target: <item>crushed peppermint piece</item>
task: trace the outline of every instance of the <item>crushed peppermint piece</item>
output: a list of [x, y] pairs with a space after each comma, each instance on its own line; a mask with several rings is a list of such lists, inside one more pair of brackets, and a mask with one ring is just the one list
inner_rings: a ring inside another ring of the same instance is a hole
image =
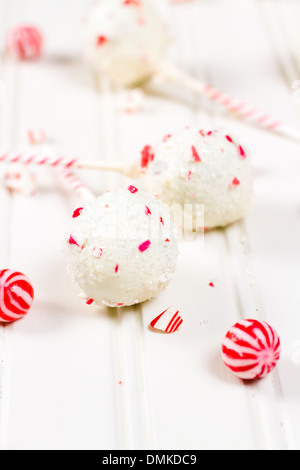
[[[13, 176], [16, 180], [21, 178], [21, 173], [17, 172], [13, 174]], [[10, 179], [12, 176], [11, 174], [7, 172], [5, 175], [5, 179]]]
[[32, 196], [36, 193], [37, 187], [35, 175], [30, 171], [24, 168], [20, 165], [15, 165], [7, 170], [4, 176], [5, 183], [5, 187], [11, 191], [27, 196]]
[[140, 0], [123, 0], [123, 5], [126, 6], [141, 6], [141, 4]]
[[102, 46], [106, 44], [108, 40], [106, 36], [102, 35], [99, 35], [97, 38], [97, 46], [101, 47]]
[[70, 235], [69, 240], [69, 244], [78, 246], [81, 250], [82, 249], [84, 248], [84, 245], [80, 245], [76, 240], [73, 235]]
[[28, 142], [33, 145], [40, 145], [46, 142], [46, 134], [44, 130], [40, 129], [32, 129], [32, 128], [27, 130], [27, 134]]
[[153, 320], [150, 324], [151, 328], [162, 331], [162, 332], [170, 334], [176, 332], [179, 328], [183, 322], [183, 318], [179, 315], [179, 311], [173, 308], [169, 308], [166, 310]]
[[141, 167], [143, 168], [147, 168], [150, 162], [153, 162], [155, 155], [154, 151], [152, 147], [148, 145], [146, 145], [142, 151], [141, 154]]
[[165, 240], [166, 243], [169, 243], [170, 241], [169, 237], [168, 239], [167, 237]]
[[95, 303], [94, 299], [88, 299], [86, 302], [87, 305], [94, 305]]
[[148, 206], [145, 206], [145, 214], [148, 215], [146, 216], [151, 215], [151, 211]]
[[193, 147], [192, 145], [191, 150], [192, 148], [192, 153], [193, 161], [196, 162], [201, 162], [201, 159], [194, 145]]
[[117, 274], [119, 270], [119, 266], [118, 263], [115, 267], [115, 273]]
[[150, 245], [151, 245], [151, 241], [149, 240], [146, 241], [139, 245], [138, 250], [139, 248], [139, 251], [143, 253], [144, 252], [149, 249]]
[[144, 16], [140, 15], [139, 14], [137, 21], [138, 25], [141, 25], [142, 26], [146, 24], [146, 20]]
[[117, 99], [117, 105], [121, 112], [129, 114], [140, 112], [144, 109], [145, 94], [142, 90], [138, 89], [133, 89], [129, 90], [118, 92]]
[[210, 282], [209, 285], [211, 287], [215, 287], [214, 283], [212, 282]]
[[239, 153], [242, 159], [245, 159], [246, 158], [246, 154], [242, 146], [239, 146]]
[[168, 141], [172, 136], [171, 134], [166, 134], [168, 135], [164, 136], [163, 141], [164, 143]]
[[103, 249], [102, 249], [99, 247], [94, 247], [92, 251], [92, 255], [96, 258], [98, 259], [102, 257], [103, 253]]
[[240, 185], [240, 181], [235, 177], [232, 182], [232, 186], [239, 186]]
[[139, 191], [138, 190], [135, 186], [130, 185], [128, 188], [128, 192], [129, 191], [133, 194]]
[[84, 208], [82, 207], [78, 208], [74, 211], [74, 212], [72, 217], [75, 218], [79, 217], [81, 214]]
[[233, 139], [228, 135], [225, 136], [227, 140], [231, 143], [233, 143]]

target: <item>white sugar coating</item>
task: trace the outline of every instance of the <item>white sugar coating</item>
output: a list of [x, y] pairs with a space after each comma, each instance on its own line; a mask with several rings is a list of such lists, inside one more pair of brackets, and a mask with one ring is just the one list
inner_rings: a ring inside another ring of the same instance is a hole
[[168, 212], [156, 198], [145, 192], [132, 187], [131, 191], [126, 189], [121, 189], [107, 193], [88, 204], [81, 212], [80, 216], [73, 218], [70, 230], [70, 238], [67, 242], [68, 258], [68, 270], [85, 294], [86, 300], [112, 307], [130, 306], [147, 300], [158, 295], [161, 290], [166, 287], [172, 278], [176, 265], [178, 250]]
[[163, 24], [150, 4], [144, 0], [102, 0], [92, 8], [84, 23], [85, 47], [85, 54], [88, 62], [98, 73], [108, 76], [113, 83], [122, 86], [132, 86], [147, 80], [151, 75], [156, 64], [165, 54], [169, 39]]
[[[249, 157], [242, 146], [231, 136], [219, 131], [205, 131], [194, 128], [187, 128], [182, 131], [165, 137], [163, 142], [151, 148], [148, 152], [144, 150], [144, 155], [142, 163], [144, 174], [144, 184], [146, 189], [171, 207], [171, 214], [175, 212], [174, 205], [178, 204], [182, 207], [186, 204], [185, 213], [192, 219], [193, 227], [198, 230], [209, 229], [225, 226], [245, 216], [251, 205], [253, 190], [253, 183], [252, 168]], [[146, 158], [148, 153], [151, 158]]]

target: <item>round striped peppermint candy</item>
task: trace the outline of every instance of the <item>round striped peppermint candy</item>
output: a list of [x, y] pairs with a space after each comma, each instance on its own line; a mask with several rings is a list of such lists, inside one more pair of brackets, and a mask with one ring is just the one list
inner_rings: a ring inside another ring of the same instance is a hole
[[43, 38], [41, 33], [36, 27], [27, 25], [21, 25], [13, 28], [8, 32], [6, 40], [6, 48], [9, 54], [16, 57], [20, 60], [35, 60], [40, 56], [43, 43]]
[[244, 380], [252, 380], [262, 378], [272, 371], [280, 358], [281, 348], [280, 340], [278, 334], [268, 323], [250, 319], [236, 323], [227, 333], [222, 344], [222, 357], [225, 364], [235, 375]]
[[12, 322], [20, 319], [27, 313], [31, 306], [34, 299], [34, 290], [30, 281], [24, 274], [6, 269], [0, 271], [0, 322]]

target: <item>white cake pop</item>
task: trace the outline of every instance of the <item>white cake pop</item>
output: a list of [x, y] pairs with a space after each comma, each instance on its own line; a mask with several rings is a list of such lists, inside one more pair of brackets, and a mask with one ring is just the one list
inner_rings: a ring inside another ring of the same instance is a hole
[[161, 290], [167, 286], [173, 275], [175, 269], [178, 252], [177, 245], [170, 222], [169, 215], [163, 208], [162, 204], [151, 195], [130, 185], [127, 190], [121, 189], [107, 193], [91, 202], [83, 209], [78, 209], [74, 212], [70, 235], [68, 239], [68, 269], [82, 290], [88, 304], [102, 304], [112, 307], [130, 306], [147, 300], [158, 295]]
[[156, 14], [151, 5], [145, 0], [102, 0], [93, 7], [84, 22], [85, 38], [85, 54], [89, 63], [98, 73], [107, 75], [114, 84], [125, 86], [133, 86], [149, 78], [153, 72], [153, 66], [164, 56], [169, 40], [165, 29], [160, 19]]
[[[253, 188], [252, 167], [243, 147], [229, 136], [219, 131], [206, 131], [193, 128], [187, 128], [182, 131], [165, 137], [163, 142], [154, 147], [146, 146], [142, 152], [142, 158], [141, 165], [144, 172], [144, 180], [145, 188], [171, 207], [175, 205], [185, 206], [185, 215], [189, 214], [192, 218], [196, 229], [208, 229], [225, 226], [243, 217], [247, 212], [251, 203]], [[199, 221], [203, 220], [204, 214], [204, 224], [199, 225]]]

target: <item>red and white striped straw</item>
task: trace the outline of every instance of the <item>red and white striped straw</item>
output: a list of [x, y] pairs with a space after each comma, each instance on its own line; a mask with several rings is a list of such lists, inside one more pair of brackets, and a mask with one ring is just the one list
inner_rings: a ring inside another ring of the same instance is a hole
[[0, 162], [11, 163], [17, 163], [27, 165], [32, 165], [56, 167], [63, 167], [67, 168], [78, 167], [78, 159], [67, 159], [56, 155], [52, 155], [48, 156], [44, 154], [37, 154], [31, 153], [27, 152], [12, 153], [10, 152], [0, 153]]
[[61, 174], [63, 178], [68, 184], [84, 201], [88, 202], [94, 200], [96, 197], [92, 192], [74, 173], [67, 169], [63, 168], [64, 169], [59, 169], [59, 173]]
[[1, 153], [0, 151], [0, 163], [17, 163], [25, 165], [31, 165], [51, 167], [53, 168], [78, 169], [86, 169], [100, 171], [111, 171], [118, 172], [129, 177], [137, 178], [140, 174], [140, 169], [139, 164], [136, 163], [130, 164], [118, 162], [111, 162], [92, 160], [82, 160], [75, 158], [67, 158], [51, 154], [22, 152], [16, 153], [7, 152]]
[[169, 64], [162, 64], [157, 70], [158, 74], [164, 78], [181, 84], [191, 90], [199, 94], [203, 95], [227, 109], [230, 113], [234, 114], [241, 119], [245, 120], [266, 130], [272, 131], [285, 137], [294, 140], [300, 141], [300, 131], [297, 129], [287, 125], [280, 119], [277, 118], [268, 113], [262, 111], [257, 108], [250, 105], [245, 101], [234, 98], [225, 93], [198, 80], [186, 74]]
[[[95, 199], [96, 197], [88, 187], [83, 183], [81, 179], [69, 169], [73, 167], [78, 167], [80, 162], [78, 159], [68, 159], [58, 156], [52, 148], [48, 145], [43, 146], [44, 151], [43, 155], [31, 154], [29, 157], [25, 154], [18, 154], [14, 159], [12, 156], [12, 161], [16, 160], [19, 161], [18, 158], [22, 160], [25, 165], [35, 164], [43, 166], [44, 165], [49, 167], [55, 168], [62, 177], [63, 179], [73, 191], [75, 191], [84, 201], [88, 202]], [[46, 152], [50, 155], [51, 156], [46, 156]], [[0, 156], [0, 162], [1, 160], [1, 154]]]
[[75, 158], [70, 158], [54, 155], [47, 155], [44, 153], [31, 153], [27, 152], [21, 152], [17, 153], [7, 152], [0, 153], [0, 163], [17, 163], [25, 165], [48, 166], [48, 167], [69, 169], [74, 168], [82, 169], [105, 170], [117, 171], [122, 173], [126, 173], [127, 169], [121, 164], [117, 162], [109, 162], [93, 160], [90, 161], [86, 160], [82, 160]]

